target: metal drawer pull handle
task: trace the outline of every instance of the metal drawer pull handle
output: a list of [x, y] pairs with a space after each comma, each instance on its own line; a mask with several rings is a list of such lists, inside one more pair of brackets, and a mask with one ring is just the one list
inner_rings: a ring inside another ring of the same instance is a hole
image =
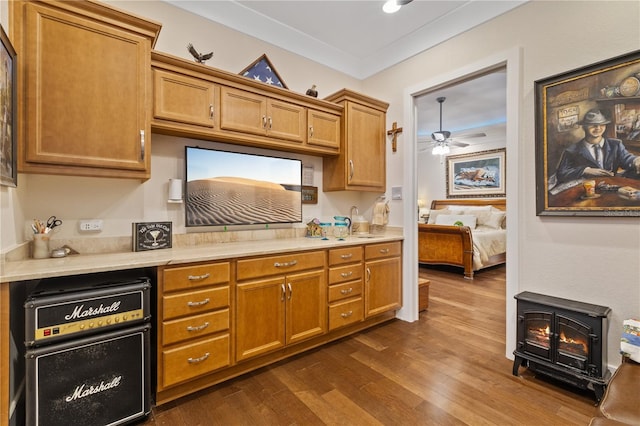
[[187, 331], [200, 331], [208, 327], [209, 326], [209, 322], [205, 322], [205, 323], [199, 326], [189, 326], [187, 327]]
[[188, 360], [187, 361], [192, 364], [197, 363], [199, 363], [206, 360], [210, 355], [209, 351], [202, 356], [203, 357], [195, 358], [188, 358]]
[[297, 264], [297, 260], [293, 260], [289, 262], [285, 262], [279, 263], [281, 262], [276, 262], [274, 263], [274, 267], [286, 267], [293, 266]]
[[385, 249], [381, 249], [378, 251], [382, 254], [387, 254], [391, 251], [387, 248], [383, 248]]
[[351, 316], [352, 316], [353, 312], [354, 311], [349, 311], [345, 313], [341, 313], [341, 317], [343, 318], [347, 318]]
[[340, 256], [343, 259], [349, 259], [353, 257], [353, 254], [351, 253], [347, 253], [349, 254], [344, 254]]
[[209, 107], [209, 115], [212, 120], [214, 117], [214, 106], [211, 104]]
[[353, 288], [348, 288], [350, 289], [343, 289], [341, 290], [341, 294], [345, 295], [349, 294], [353, 292]]
[[291, 283], [288, 283], [287, 286], [288, 286], [289, 294], [288, 299], [291, 300], [292, 296], [292, 287]]
[[191, 307], [192, 307], [204, 305], [209, 303], [210, 299], [208, 298], [198, 302], [192, 302], [190, 301], [186, 304]]
[[311, 126], [309, 127], [310, 131], [310, 136], [313, 137], [314, 135], [314, 130], [313, 126]]
[[196, 281], [205, 279], [210, 277], [210, 273], [204, 273], [206, 274], [198, 275], [189, 275], [188, 278], [191, 281]]
[[354, 172], [354, 164], [352, 160], [349, 160], [349, 177], [349, 181], [353, 178]]
[[351, 277], [349, 276], [353, 275], [353, 271], [348, 271], [350, 272], [345, 272], [341, 273], [341, 276], [344, 278]]

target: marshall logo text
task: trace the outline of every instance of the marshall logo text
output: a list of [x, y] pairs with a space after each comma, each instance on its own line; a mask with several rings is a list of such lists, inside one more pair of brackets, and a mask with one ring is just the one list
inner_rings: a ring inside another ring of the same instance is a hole
[[84, 309], [84, 304], [80, 305], [76, 305], [72, 313], [63, 317], [67, 320], [77, 319], [89, 317], [111, 313], [117, 312], [120, 306], [121, 301], [116, 301], [107, 307], [102, 304], [97, 308], [91, 307]]
[[111, 381], [106, 383], [103, 380], [99, 385], [95, 386], [91, 385], [87, 387], [86, 383], [76, 387], [76, 388], [72, 395], [66, 397], [65, 399], [68, 403], [73, 401], [79, 399], [92, 395], [106, 391], [117, 387], [121, 384], [122, 376], [115, 376]]

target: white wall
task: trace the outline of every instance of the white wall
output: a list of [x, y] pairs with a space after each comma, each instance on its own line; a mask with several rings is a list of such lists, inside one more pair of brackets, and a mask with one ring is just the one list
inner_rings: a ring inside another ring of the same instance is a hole
[[[501, 52], [517, 49], [521, 52], [521, 79], [517, 83], [521, 94], [515, 99], [508, 99], [519, 111], [517, 140], [506, 141], [509, 157], [509, 143], [517, 144], [519, 158], [509, 160], [507, 168], [515, 166], [515, 181], [507, 181], [509, 195], [517, 192], [516, 216], [509, 217], [508, 227], [518, 227], [517, 246], [509, 249], [518, 253], [517, 264], [511, 266], [518, 272], [509, 283], [519, 291], [531, 291], [612, 307], [608, 354], [610, 364], [616, 365], [619, 360], [619, 342], [622, 319], [640, 316], [640, 219], [627, 217], [608, 218], [537, 217], [535, 211], [535, 160], [534, 81], [632, 51], [640, 48], [640, 3], [623, 1], [533, 1], [364, 81], [364, 91], [392, 103], [386, 120], [409, 126], [402, 118], [412, 116], [403, 97], [406, 89], [484, 60]], [[388, 165], [389, 180], [400, 181], [405, 167], [403, 156], [414, 155], [406, 132], [400, 141], [398, 154], [390, 157]], [[507, 336], [509, 345], [513, 345], [514, 336]], [[405, 207], [414, 207], [406, 202]]]

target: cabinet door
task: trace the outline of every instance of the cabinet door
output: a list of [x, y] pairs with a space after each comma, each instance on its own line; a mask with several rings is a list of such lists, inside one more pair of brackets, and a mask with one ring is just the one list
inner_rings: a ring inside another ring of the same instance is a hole
[[365, 316], [370, 317], [388, 311], [401, 308], [401, 287], [402, 283], [401, 266], [401, 257], [394, 257], [390, 258], [365, 262]]
[[309, 131], [307, 141], [308, 145], [324, 147], [333, 148], [338, 152], [340, 148], [340, 125], [341, 123], [340, 116], [320, 111], [309, 109], [307, 114], [308, 118], [308, 125]]
[[266, 98], [252, 93], [223, 86], [221, 89], [220, 125], [221, 129], [260, 135], [266, 135], [267, 115]]
[[385, 114], [378, 110], [348, 101], [347, 106], [346, 140], [347, 168], [347, 185], [374, 188], [385, 189], [386, 182], [385, 119]]
[[267, 108], [267, 134], [271, 137], [302, 143], [306, 140], [306, 108], [294, 104], [268, 99]]
[[325, 271], [318, 271], [289, 275], [286, 278], [287, 292], [286, 327], [287, 345], [325, 333], [327, 329], [327, 307]]
[[285, 306], [286, 290], [284, 277], [250, 282], [237, 285], [236, 302], [236, 360], [240, 361], [252, 357], [280, 348], [285, 345], [285, 332], [284, 328], [285, 316]]
[[[24, 157], [21, 165], [25, 171], [49, 171], [38, 166], [60, 166], [55, 171], [64, 174], [96, 175], [90, 169], [115, 169], [140, 172], [126, 175], [147, 177], [150, 164], [150, 124], [147, 116], [150, 86], [150, 41], [139, 35], [100, 21], [37, 4], [25, 4], [25, 49], [23, 59], [26, 65], [25, 88], [26, 112], [27, 116]], [[113, 171], [112, 176], [123, 175]]]
[[218, 87], [214, 83], [204, 80], [162, 70], [154, 69], [154, 118], [195, 125], [215, 130], [217, 123], [216, 116], [219, 116], [219, 109], [216, 103]]

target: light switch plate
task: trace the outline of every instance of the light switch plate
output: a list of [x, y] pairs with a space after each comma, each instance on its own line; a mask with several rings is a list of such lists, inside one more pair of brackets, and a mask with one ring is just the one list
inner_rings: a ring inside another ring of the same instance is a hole
[[398, 187], [392, 187], [392, 200], [402, 200], [402, 187], [400, 186], [396, 186]]

